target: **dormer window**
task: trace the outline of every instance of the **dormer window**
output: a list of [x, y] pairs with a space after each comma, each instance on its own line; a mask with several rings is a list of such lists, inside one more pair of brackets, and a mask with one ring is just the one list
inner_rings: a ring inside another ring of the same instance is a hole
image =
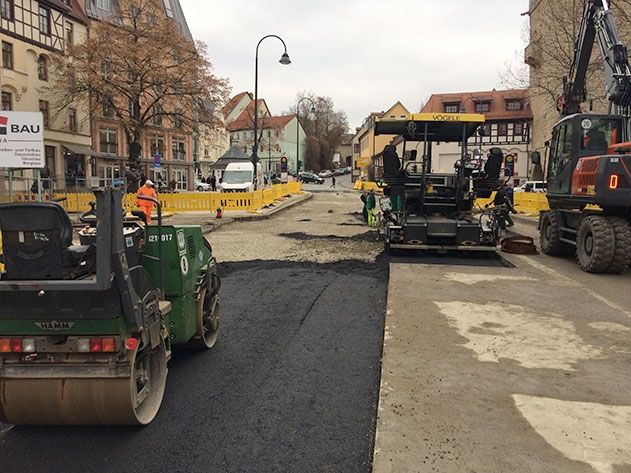
[[475, 112], [478, 113], [486, 113], [490, 112], [491, 102], [489, 101], [478, 101], [480, 102], [475, 102]]
[[524, 103], [523, 99], [510, 99], [506, 100], [506, 110], [509, 111], [520, 111], [524, 109]]
[[460, 109], [460, 103], [458, 102], [456, 103], [445, 103], [444, 106], [444, 112], [447, 113], [459, 113]]

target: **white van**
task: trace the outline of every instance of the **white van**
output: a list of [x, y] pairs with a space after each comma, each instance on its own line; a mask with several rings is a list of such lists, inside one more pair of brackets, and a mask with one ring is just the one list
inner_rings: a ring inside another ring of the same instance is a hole
[[514, 192], [524, 192], [545, 193], [547, 190], [547, 182], [543, 181], [527, 181], [514, 189]]
[[260, 164], [256, 165], [256, 173], [254, 172], [255, 168], [251, 162], [240, 162], [238, 163], [229, 163], [224, 172], [220, 186], [221, 192], [251, 192], [257, 189], [263, 189], [263, 176]]

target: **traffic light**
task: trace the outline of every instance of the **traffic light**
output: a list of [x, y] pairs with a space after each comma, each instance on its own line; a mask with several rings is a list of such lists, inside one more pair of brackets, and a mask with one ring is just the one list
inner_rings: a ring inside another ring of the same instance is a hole
[[511, 177], [514, 175], [515, 161], [515, 156], [511, 154], [507, 154], [505, 157], [505, 174], [504, 172], [505, 177]]

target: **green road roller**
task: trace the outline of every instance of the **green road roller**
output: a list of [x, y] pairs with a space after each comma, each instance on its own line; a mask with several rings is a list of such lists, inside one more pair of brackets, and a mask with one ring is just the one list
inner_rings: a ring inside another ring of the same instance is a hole
[[121, 191], [107, 188], [95, 191], [93, 209], [80, 217], [86, 226], [75, 235], [70, 217], [58, 203], [16, 203], [0, 205], [0, 228], [2, 233], [4, 270], [0, 275], [0, 422], [21, 425], [146, 425], [154, 419], [160, 407], [166, 386], [167, 366], [174, 344], [185, 344], [204, 350], [215, 345], [219, 326], [218, 294], [220, 283], [212, 251], [199, 226], [162, 225], [160, 201], [152, 200], [158, 211], [158, 225], [147, 226], [125, 219]]

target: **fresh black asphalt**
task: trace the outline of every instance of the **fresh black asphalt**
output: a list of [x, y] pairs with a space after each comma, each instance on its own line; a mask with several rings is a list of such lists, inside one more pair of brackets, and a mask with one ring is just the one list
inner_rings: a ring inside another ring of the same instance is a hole
[[369, 472], [371, 468], [375, 417], [378, 399], [381, 356], [387, 285], [387, 262], [367, 263], [356, 261], [345, 261], [328, 264], [310, 264], [281, 261], [250, 261], [221, 264], [223, 283], [221, 294], [222, 314], [219, 343], [209, 352], [176, 351], [171, 361], [166, 396], [157, 418], [146, 428], [48, 428], [14, 427], [0, 435], [0, 471], [73, 472], [145, 471], [151, 472]]

